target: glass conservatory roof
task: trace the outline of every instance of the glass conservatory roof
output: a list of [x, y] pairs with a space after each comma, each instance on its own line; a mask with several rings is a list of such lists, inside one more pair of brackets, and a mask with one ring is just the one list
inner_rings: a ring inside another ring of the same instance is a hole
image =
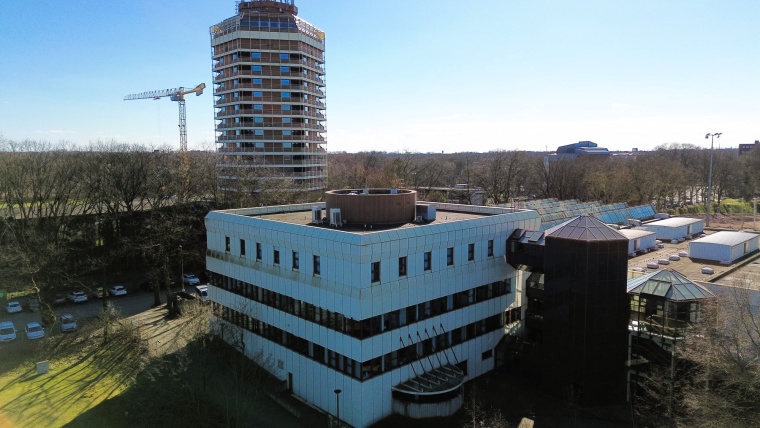
[[686, 301], [703, 299], [716, 297], [714, 294], [704, 287], [693, 282], [678, 272], [673, 270], [661, 270], [636, 278], [630, 279], [627, 284], [627, 292], [633, 294], [643, 294], [659, 296], [672, 301]]

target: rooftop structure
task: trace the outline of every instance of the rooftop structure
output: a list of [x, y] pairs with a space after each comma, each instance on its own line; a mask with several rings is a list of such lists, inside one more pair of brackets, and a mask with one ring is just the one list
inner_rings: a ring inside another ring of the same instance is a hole
[[651, 205], [645, 205], [630, 207], [625, 203], [603, 204], [599, 201], [587, 202], [582, 203], [575, 200], [559, 200], [550, 198], [522, 202], [518, 204], [524, 208], [536, 210], [542, 217], [542, 230], [553, 227], [577, 216], [590, 215], [607, 224], [624, 224], [632, 219], [642, 221], [654, 218], [655, 212]]
[[257, 192], [271, 186], [271, 180], [284, 180], [289, 187], [301, 190], [325, 189], [327, 179], [327, 162], [325, 144], [325, 71], [324, 67], [325, 33], [297, 16], [298, 9], [292, 0], [246, 0], [238, 2], [236, 15], [210, 28], [213, 63], [213, 88], [215, 97], [218, 164], [220, 187], [224, 190]]
[[686, 239], [690, 239], [699, 235], [703, 232], [704, 224], [704, 220], [700, 219], [681, 217], [673, 217], [650, 222], [643, 225], [644, 229], [655, 232], [658, 240], [670, 242], [681, 242]]
[[689, 252], [692, 259], [704, 260], [718, 262], [724, 264], [730, 264], [743, 257], [758, 250], [760, 243], [760, 235], [753, 233], [738, 231], [720, 231], [710, 235], [697, 239], [689, 243]]

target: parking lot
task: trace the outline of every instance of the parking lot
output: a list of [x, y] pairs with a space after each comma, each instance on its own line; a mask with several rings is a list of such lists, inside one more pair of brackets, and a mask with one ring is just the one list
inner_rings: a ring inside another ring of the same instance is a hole
[[[102, 314], [104, 307], [104, 303], [108, 302], [116, 308], [116, 314], [120, 317], [129, 317], [145, 311], [151, 308], [154, 298], [153, 292], [135, 291], [122, 296], [102, 298], [90, 298], [87, 302], [77, 303], [67, 302], [62, 305], [52, 307], [57, 319], [64, 314], [70, 314], [74, 316], [80, 326], [84, 323], [93, 322], [95, 318]], [[0, 322], [7, 321], [13, 322], [17, 336], [16, 341], [27, 340], [24, 329], [27, 324], [33, 322], [42, 322], [40, 311], [32, 312], [27, 307], [27, 296], [17, 299], [11, 299], [19, 302], [24, 309], [20, 312], [8, 314], [4, 304], [0, 312]], [[52, 327], [47, 327], [44, 334], [48, 335], [60, 333], [58, 324]], [[163, 292], [161, 299], [165, 300]], [[175, 291], [181, 290], [179, 286]]]

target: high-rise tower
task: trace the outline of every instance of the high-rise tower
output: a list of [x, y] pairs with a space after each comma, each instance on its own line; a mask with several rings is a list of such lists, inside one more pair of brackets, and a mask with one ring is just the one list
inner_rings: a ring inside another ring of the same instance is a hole
[[[324, 133], [325, 109], [324, 32], [298, 17], [294, 0], [247, 0], [237, 2], [237, 15], [210, 28], [213, 57], [213, 74], [218, 156], [217, 164], [221, 190], [264, 191], [286, 180], [288, 186], [296, 190], [317, 190], [326, 188], [327, 176], [327, 164]], [[248, 185], [240, 185], [245, 180]]]

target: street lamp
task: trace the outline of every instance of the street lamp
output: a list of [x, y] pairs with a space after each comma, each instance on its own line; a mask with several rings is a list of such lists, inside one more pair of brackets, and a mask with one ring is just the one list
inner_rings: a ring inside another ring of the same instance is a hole
[[337, 424], [339, 428], [341, 426], [340, 417], [339, 398], [339, 396], [342, 391], [341, 389], [335, 389], [334, 392], [336, 395], [336, 412]]
[[179, 249], [181, 262], [181, 275], [180, 279], [182, 283], [182, 289], [184, 293], [185, 291], [184, 270], [183, 253], [183, 249], [182, 245], [179, 245]]
[[713, 160], [713, 145], [715, 137], [719, 138], [723, 133], [707, 133], [705, 138], [711, 138], [710, 158], [709, 169], [708, 182], [708, 186], [706, 214], [706, 226], [709, 227], [710, 225], [711, 204], [712, 182]]

